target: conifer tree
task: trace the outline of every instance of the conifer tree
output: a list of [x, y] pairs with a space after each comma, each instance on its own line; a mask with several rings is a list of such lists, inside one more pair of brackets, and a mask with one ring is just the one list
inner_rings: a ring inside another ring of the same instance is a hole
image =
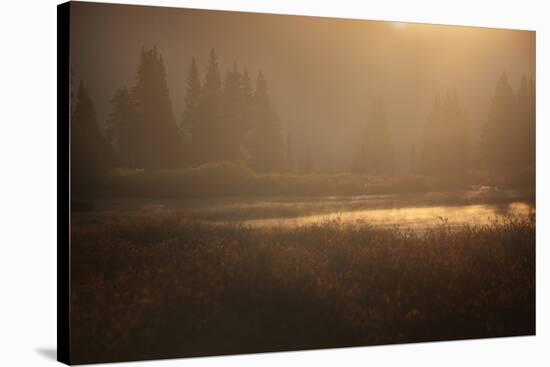
[[111, 101], [112, 110], [107, 121], [108, 127], [108, 134], [111, 138], [111, 142], [118, 154], [119, 159], [119, 163], [125, 167], [134, 168], [138, 167], [138, 162], [135, 160], [139, 153], [138, 138], [138, 132], [136, 128], [136, 113], [134, 103], [132, 102], [130, 94], [126, 88], [122, 88], [117, 91]]
[[222, 149], [225, 159], [230, 160], [237, 160], [241, 158], [241, 142], [244, 136], [245, 128], [244, 114], [242, 109], [243, 105], [242, 81], [242, 77], [237, 68], [235, 62], [231, 71], [227, 72], [224, 84], [223, 95], [223, 129], [225, 132], [223, 139], [220, 143], [223, 144]]
[[285, 147], [285, 161], [286, 169], [289, 173], [294, 171], [294, 160], [292, 143], [290, 130], [287, 126], [286, 132]]
[[305, 154], [302, 172], [308, 174], [313, 173], [314, 169], [314, 165], [311, 152], [311, 147], [309, 144], [306, 149]]
[[444, 99], [441, 99], [439, 94], [435, 99], [432, 109], [428, 117], [424, 130], [421, 152], [417, 165], [418, 172], [429, 175], [442, 175], [465, 171], [470, 169], [471, 164], [470, 143], [466, 121], [459, 104], [458, 97], [454, 89], [450, 89]]
[[277, 120], [277, 116], [271, 104], [267, 90], [267, 85], [263, 75], [260, 71], [257, 78], [256, 88], [252, 100], [252, 114], [251, 118], [252, 124], [249, 145], [249, 159], [251, 167], [258, 171], [275, 171], [282, 169], [283, 149], [283, 145], [280, 127]]
[[224, 131], [221, 123], [222, 117], [222, 86], [217, 56], [213, 48], [210, 53], [209, 61], [198, 104], [198, 117], [192, 128], [193, 150], [193, 154], [196, 163], [200, 163], [224, 160], [223, 137]]
[[445, 150], [439, 153], [440, 157], [445, 161], [444, 168], [444, 172], [463, 172], [468, 171], [471, 167], [471, 147], [469, 133], [467, 126], [467, 121], [463, 114], [462, 110], [460, 106], [457, 93], [455, 89], [449, 89], [446, 96], [444, 113], [443, 118], [446, 124], [440, 124], [443, 129], [443, 139], [446, 145]]
[[[186, 143], [184, 148], [188, 147], [192, 144], [194, 131], [200, 122], [199, 104], [201, 95], [201, 83], [198, 69], [195, 58], [193, 56], [187, 76], [187, 82], [186, 91], [184, 99], [184, 111], [182, 115], [182, 119], [181, 128], [184, 142]], [[194, 153], [188, 149], [183, 153], [188, 153], [186, 159], [193, 162], [194, 158], [189, 156]]]
[[76, 101], [71, 118], [71, 169], [74, 174], [98, 174], [112, 167], [114, 163], [114, 156], [110, 145], [101, 132], [97, 121], [95, 109], [86, 87], [83, 81], [81, 81], [77, 92]]
[[241, 86], [242, 98], [244, 103], [250, 103], [251, 100], [253, 95], [252, 86], [252, 85], [247, 68], [245, 67], [243, 72]]
[[431, 112], [428, 116], [425, 126], [419, 160], [417, 163], [419, 172], [425, 174], [431, 174], [440, 171], [442, 162], [439, 158], [439, 154], [444, 148], [444, 143], [441, 136], [442, 129], [445, 129], [445, 125], [441, 126], [442, 123], [443, 110], [441, 99], [439, 93], [435, 98], [433, 103]]
[[517, 149], [514, 149], [518, 131], [518, 109], [516, 97], [509, 83], [506, 72], [503, 72], [497, 82], [494, 96], [491, 102], [488, 118], [482, 132], [479, 150], [481, 154], [485, 168], [494, 171], [505, 171], [517, 165], [518, 160]]
[[394, 156], [392, 144], [390, 138], [389, 129], [383, 102], [380, 98], [374, 101], [370, 112], [366, 127], [360, 140], [356, 146], [352, 166], [352, 170], [356, 173], [375, 175], [389, 175], [393, 173], [394, 169]]
[[518, 103], [518, 133], [517, 137], [518, 163], [523, 167], [532, 169], [535, 167], [536, 141], [535, 133], [536, 125], [536, 107], [535, 86], [532, 79], [528, 80], [523, 74], [517, 95]]
[[155, 169], [175, 167], [181, 164], [182, 159], [181, 152], [181, 141], [178, 129], [172, 113], [172, 108], [167, 85], [165, 68], [162, 55], [158, 53], [157, 48], [149, 50], [142, 49], [139, 61], [135, 85], [131, 93], [131, 98], [135, 102], [137, 141], [140, 150], [136, 157], [137, 165], [142, 168]]
[[241, 78], [240, 91], [241, 93], [240, 104], [241, 102], [240, 109], [242, 115], [243, 123], [243, 134], [241, 140], [241, 150], [246, 155], [247, 145], [247, 141], [250, 137], [251, 132], [252, 128], [252, 112], [253, 108], [252, 104], [253, 96], [253, 92], [252, 85], [247, 68], [245, 65]]

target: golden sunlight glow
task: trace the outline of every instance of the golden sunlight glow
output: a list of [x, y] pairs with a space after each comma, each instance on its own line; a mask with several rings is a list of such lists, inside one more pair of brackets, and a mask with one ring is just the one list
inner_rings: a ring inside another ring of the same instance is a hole
[[405, 28], [408, 24], [404, 22], [392, 22], [392, 24], [395, 28], [400, 29], [401, 29]]
[[[368, 223], [374, 225], [387, 225], [385, 226], [404, 225], [416, 229], [423, 229], [445, 221], [452, 225], [470, 224], [485, 225], [492, 223], [499, 213], [499, 208], [487, 205], [464, 205], [462, 206], [439, 206], [400, 208], [371, 209], [355, 211], [346, 211], [325, 215], [313, 215], [294, 218], [281, 218], [255, 219], [244, 221], [245, 224], [254, 227], [293, 227], [299, 225], [306, 225], [317, 224], [335, 220], [344, 223]], [[509, 214], [521, 217], [526, 217], [534, 211], [530, 206], [524, 203], [515, 202], [508, 205], [505, 211]]]

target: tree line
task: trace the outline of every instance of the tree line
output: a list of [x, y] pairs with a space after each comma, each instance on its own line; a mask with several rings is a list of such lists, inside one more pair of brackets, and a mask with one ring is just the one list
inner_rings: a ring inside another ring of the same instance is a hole
[[270, 171], [283, 169], [284, 153], [282, 134], [275, 110], [271, 103], [267, 88], [267, 84], [262, 72], [258, 72], [254, 89], [246, 66], [241, 73], [234, 62], [232, 69], [226, 73], [223, 83], [220, 73], [216, 53], [212, 49], [209, 59], [204, 80], [201, 82], [197, 65], [193, 57], [188, 73], [186, 94], [184, 102], [185, 110], [182, 117], [182, 128], [186, 132], [184, 140], [188, 148], [187, 159], [190, 164], [199, 164], [214, 161], [245, 161], [257, 171]]
[[[535, 169], [535, 153], [536, 102], [534, 81], [523, 76], [516, 92], [510, 85], [507, 74], [503, 72], [497, 82], [494, 94], [490, 104], [489, 113], [479, 136], [473, 136], [469, 130], [467, 121], [460, 106], [458, 95], [454, 89], [450, 89], [443, 98], [438, 95], [434, 100], [431, 111], [427, 118], [419, 148], [413, 148], [411, 154], [410, 172], [415, 174], [436, 175], [463, 172], [472, 169], [482, 169], [494, 172], [508, 172], [514, 169]], [[368, 119], [354, 149], [352, 167], [354, 173], [377, 175], [391, 175], [394, 171], [395, 160], [388, 122], [382, 100], [377, 98], [372, 105]]]
[[[245, 66], [241, 71], [235, 62], [222, 79], [216, 53], [212, 49], [202, 80], [195, 57], [191, 62], [187, 75], [183, 115], [178, 119], [174, 118], [168, 88], [163, 56], [155, 48], [141, 50], [134, 86], [118, 89], [110, 101], [111, 107], [105, 136], [101, 132], [93, 104], [84, 83], [80, 82], [71, 113], [71, 156], [73, 173], [97, 173], [113, 167], [137, 168], [150, 170], [167, 169], [220, 161], [243, 161], [257, 172], [293, 170], [292, 140], [288, 129], [285, 139], [274, 107], [271, 102], [265, 78], [260, 71], [253, 82]], [[503, 171], [520, 167], [535, 168], [535, 81], [523, 77], [516, 92], [511, 86], [504, 71], [496, 84], [487, 119], [479, 137], [471, 137], [456, 91], [450, 89], [444, 97], [437, 96], [427, 118], [420, 145], [411, 152], [411, 173], [430, 175], [444, 174], [479, 168], [495, 171]], [[381, 98], [377, 98], [372, 104], [363, 128], [353, 149], [351, 169], [353, 173], [375, 175], [392, 175], [395, 171], [394, 149], [384, 104]], [[305, 153], [304, 170], [312, 170], [313, 158], [309, 147]]]
[[246, 67], [241, 73], [235, 63], [222, 82], [216, 51], [211, 51], [204, 78], [200, 78], [197, 63], [193, 57], [187, 76], [187, 86], [184, 101], [185, 110], [179, 121], [174, 118], [167, 85], [166, 72], [162, 55], [154, 48], [147, 50], [141, 49], [134, 87], [118, 89], [110, 102], [112, 108], [108, 118], [105, 138], [101, 133], [94, 108], [85, 85], [81, 81], [71, 118], [72, 134], [71, 149], [75, 172], [97, 172], [113, 166], [153, 170], [174, 168], [217, 161], [246, 161], [249, 166], [258, 171], [274, 171], [284, 169], [285, 160], [285, 145], [275, 109], [271, 102], [265, 78], [261, 71], [257, 74], [254, 87]]

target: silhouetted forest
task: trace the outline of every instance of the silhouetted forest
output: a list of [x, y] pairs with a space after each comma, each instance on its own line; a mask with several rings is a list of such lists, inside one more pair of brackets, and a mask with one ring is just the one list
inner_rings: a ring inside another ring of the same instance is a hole
[[141, 51], [134, 87], [119, 89], [111, 100], [112, 111], [109, 116], [106, 134], [101, 134], [92, 103], [86, 91], [85, 85], [81, 81], [73, 116], [73, 172], [95, 173], [115, 167], [154, 170], [181, 167], [219, 161], [244, 161], [256, 171], [277, 171], [285, 169], [285, 148], [275, 109], [271, 104], [266, 81], [261, 72], [257, 75], [254, 88], [246, 67], [241, 73], [236, 64], [226, 73], [223, 83], [215, 50], [211, 51], [204, 79], [200, 79], [197, 65], [194, 58], [188, 71], [187, 90], [184, 102], [185, 110], [179, 121], [173, 115], [167, 84], [167, 79], [162, 54], [155, 48]]
[[83, 82], [81, 81], [76, 95], [77, 101], [71, 112], [71, 171], [76, 174], [84, 172], [85, 173], [95, 174], [103, 172], [116, 164], [115, 155], [111, 146], [101, 131], [98, 125], [95, 109]]
[[[240, 69], [235, 62], [222, 78], [215, 49], [211, 51], [201, 79], [199, 66], [193, 57], [187, 75], [183, 115], [174, 118], [162, 53], [154, 48], [141, 50], [134, 85], [117, 90], [110, 102], [112, 108], [104, 133], [100, 129], [92, 101], [83, 81], [79, 86], [72, 114], [72, 168], [75, 175], [101, 175], [114, 168], [154, 170], [178, 169], [216, 162], [241, 162], [256, 172], [314, 172], [316, 157], [312, 156], [310, 144], [306, 147], [303, 162], [295, 162], [290, 129], [283, 133], [275, 108], [271, 102], [266, 79], [260, 71], [253, 82], [245, 66]], [[529, 185], [534, 184], [535, 150], [535, 86], [533, 80], [523, 77], [518, 88], [513, 89], [504, 71], [496, 84], [488, 115], [480, 135], [476, 137], [468, 128], [468, 117], [463, 113], [457, 91], [451, 88], [443, 97], [436, 96], [417, 147], [412, 149], [409, 170], [411, 175], [437, 176], [458, 174], [463, 176], [474, 170], [483, 170], [495, 174], [515, 172], [527, 172], [524, 181]], [[367, 103], [370, 112], [365, 117], [362, 132], [356, 139], [351, 165], [352, 173], [373, 176], [394, 176], [394, 147], [386, 111], [388, 107], [381, 97]]]

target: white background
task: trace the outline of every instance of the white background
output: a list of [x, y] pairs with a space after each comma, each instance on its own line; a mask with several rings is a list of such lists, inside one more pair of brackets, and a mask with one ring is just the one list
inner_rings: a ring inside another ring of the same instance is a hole
[[[0, 16], [0, 295], [0, 366], [41, 366], [55, 363], [56, 337], [56, 1], [12, 1], [2, 1]], [[257, 0], [192, 0], [152, 1], [130, 1], [130, 3], [311, 15], [526, 29], [537, 30], [537, 308], [537, 336], [513, 338], [358, 348], [318, 351], [172, 360], [132, 363], [136, 366], [320, 366], [399, 365], [445, 366], [488, 365], [514, 366], [523, 365], [548, 366], [550, 361], [549, 290], [549, 252], [545, 247], [549, 238], [549, 197], [545, 189], [550, 187], [546, 159], [548, 155], [549, 122], [550, 13], [545, 7], [546, 1], [384, 0], [373, 1]]]

